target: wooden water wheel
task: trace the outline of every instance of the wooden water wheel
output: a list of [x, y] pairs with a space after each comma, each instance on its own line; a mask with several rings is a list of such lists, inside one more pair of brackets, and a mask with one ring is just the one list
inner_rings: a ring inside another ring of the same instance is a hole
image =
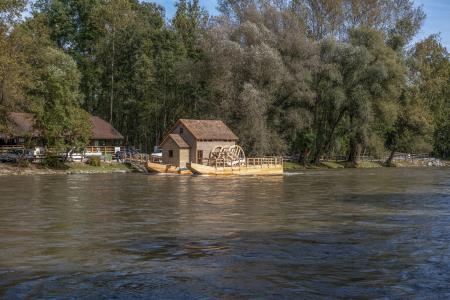
[[230, 146], [218, 146], [214, 147], [210, 154], [209, 159], [209, 165], [213, 166], [218, 164], [224, 166], [234, 166], [238, 165], [245, 164], [245, 153], [242, 148], [238, 145], [232, 145]]

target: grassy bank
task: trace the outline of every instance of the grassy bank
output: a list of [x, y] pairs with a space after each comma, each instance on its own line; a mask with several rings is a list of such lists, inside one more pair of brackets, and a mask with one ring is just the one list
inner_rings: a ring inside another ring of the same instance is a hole
[[310, 169], [331, 169], [354, 168], [376, 168], [383, 167], [383, 165], [379, 163], [373, 162], [361, 162], [355, 166], [343, 161], [324, 161], [317, 165], [311, 164], [307, 164], [306, 167], [301, 164], [294, 162], [284, 162], [284, 171], [290, 171]]
[[0, 175], [29, 175], [52, 174], [83, 174], [106, 173], [129, 173], [134, 172], [132, 168], [125, 164], [120, 164], [116, 163], [106, 164], [105, 163], [100, 166], [92, 166], [87, 164], [81, 163], [66, 163], [57, 168], [52, 168], [48, 167], [38, 164], [31, 164], [25, 167], [18, 168], [16, 164], [0, 163]]
[[[317, 165], [307, 164], [305, 168], [302, 164], [294, 162], [284, 162], [284, 171], [292, 171], [310, 169], [330, 169], [353, 168], [377, 168], [386, 167], [383, 163], [371, 161], [361, 161], [356, 165], [351, 164], [347, 162], [341, 161], [324, 161]], [[409, 161], [404, 161], [394, 163], [394, 167], [428, 167], [426, 163], [418, 160], [413, 162]], [[442, 161], [446, 166], [450, 166], [450, 161]]]

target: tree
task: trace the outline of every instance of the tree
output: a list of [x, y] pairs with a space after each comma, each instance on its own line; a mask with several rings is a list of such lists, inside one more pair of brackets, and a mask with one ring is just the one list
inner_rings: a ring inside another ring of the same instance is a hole
[[415, 96], [413, 90], [405, 90], [400, 99], [400, 109], [396, 121], [390, 130], [386, 132], [386, 148], [390, 150], [390, 154], [386, 162], [386, 166], [393, 166], [392, 161], [396, 151], [401, 151], [410, 152], [418, 142], [422, 138], [427, 134], [430, 129], [430, 116], [425, 112], [427, 112]]
[[355, 164], [363, 146], [367, 145], [373, 122], [381, 106], [387, 102], [394, 103], [399, 96], [404, 79], [405, 71], [395, 52], [387, 46], [379, 33], [371, 29], [361, 28], [350, 31], [349, 44], [332, 41], [324, 41], [321, 46], [321, 65], [315, 80], [316, 99], [315, 108], [315, 123], [314, 127], [316, 139], [314, 162], [318, 163], [323, 153], [331, 150], [337, 132], [340, 126], [345, 126], [344, 134], [348, 137], [349, 143], [348, 161]]
[[61, 150], [87, 144], [89, 140], [91, 132], [91, 124], [87, 113], [80, 109], [80, 96], [78, 88], [80, 75], [76, 67], [75, 61], [61, 51], [50, 48], [42, 50], [39, 57], [40, 61], [38, 62], [41, 68], [36, 87], [32, 92], [33, 104], [33, 111], [36, 115], [36, 127], [41, 132], [45, 145], [49, 147], [54, 147]]
[[412, 84], [417, 87], [417, 97], [426, 111], [429, 112], [434, 120], [433, 124], [435, 129], [434, 134], [430, 134], [430, 140], [433, 139], [433, 146], [435, 154], [442, 157], [449, 157], [448, 150], [450, 138], [448, 140], [448, 124], [450, 117], [450, 57], [446, 48], [441, 44], [437, 35], [432, 35], [419, 42], [410, 50], [408, 62], [410, 67], [410, 76]]
[[25, 6], [26, 2], [22, 0], [9, 0], [0, 2], [0, 93], [0, 131], [8, 131], [7, 117], [7, 113], [17, 108], [23, 103], [24, 95], [24, 91], [29, 81], [29, 66], [26, 61], [26, 58], [20, 46], [22, 38], [14, 33], [14, 29], [18, 23], [18, 19]]
[[363, 0], [294, 0], [289, 2], [291, 8], [300, 19], [303, 20], [308, 31], [309, 36], [316, 40], [320, 40], [326, 38], [336, 38], [339, 40], [346, 40], [351, 30], [355, 28], [364, 27], [370, 28], [384, 33], [386, 37], [392, 44], [397, 43], [404, 45], [410, 42], [413, 37], [419, 30], [425, 17], [422, 7], [415, 7], [413, 0], [387, 0], [383, 1]]
[[[402, 61], [397, 55], [384, 41], [381, 34], [376, 31], [365, 28], [350, 31], [350, 44], [358, 49], [364, 49], [360, 60], [353, 65], [349, 63], [344, 63], [347, 67], [350, 66], [352, 74], [350, 78], [344, 82], [348, 85], [347, 92], [349, 101], [350, 151], [348, 161], [356, 165], [356, 163], [362, 147], [368, 144], [369, 138], [369, 132], [374, 129], [372, 127], [374, 118], [379, 117], [380, 106], [384, 106], [388, 103], [396, 104], [400, 96], [405, 81], [406, 71]], [[347, 57], [356, 56], [354, 53]], [[382, 121], [387, 122], [387, 118]]]
[[177, 10], [172, 22], [173, 25], [176, 31], [179, 35], [187, 52], [188, 57], [197, 59], [200, 54], [200, 49], [198, 41], [203, 30], [205, 30], [207, 25], [208, 19], [209, 18], [207, 13], [200, 5], [198, 0], [181, 0], [176, 3]]
[[298, 133], [308, 127], [312, 119], [309, 111], [313, 96], [309, 85], [312, 79], [311, 70], [316, 60], [316, 47], [308, 41], [301, 23], [283, 6], [264, 5], [255, 1], [238, 2], [234, 1], [223, 1], [221, 5], [224, 16], [209, 32], [204, 45], [205, 56], [209, 64], [205, 69], [211, 72], [204, 75], [208, 77], [207, 82], [211, 97], [210, 107], [213, 115], [230, 123], [241, 138], [241, 142], [248, 152], [256, 154], [281, 153], [291, 147]]

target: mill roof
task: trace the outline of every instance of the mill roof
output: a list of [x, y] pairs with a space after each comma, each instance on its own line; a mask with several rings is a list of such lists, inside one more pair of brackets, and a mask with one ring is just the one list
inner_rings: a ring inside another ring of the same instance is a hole
[[189, 132], [193, 135], [195, 139], [200, 140], [238, 140], [238, 138], [224, 122], [220, 120], [202, 120], [184, 119], [180, 119], [178, 122], [184, 125]]
[[163, 145], [169, 138], [172, 139], [179, 148], [190, 148], [190, 147], [180, 134], [168, 134], [164, 140], [162, 141], [161, 145]]

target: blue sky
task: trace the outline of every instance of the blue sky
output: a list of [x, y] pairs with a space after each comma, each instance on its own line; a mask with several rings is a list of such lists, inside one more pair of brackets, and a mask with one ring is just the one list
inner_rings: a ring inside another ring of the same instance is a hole
[[443, 45], [450, 51], [450, 0], [417, 0], [415, 1], [418, 5], [422, 5], [425, 12], [426, 12], [427, 16], [421, 31], [418, 35], [416, 39], [421, 39], [431, 34], [436, 33], [440, 33]]
[[[422, 5], [427, 17], [421, 31], [415, 40], [419, 40], [433, 33], [441, 33], [442, 42], [450, 51], [450, 0], [415, 0], [417, 5]], [[162, 5], [166, 10], [166, 16], [170, 18], [174, 13], [176, 0], [155, 0], [151, 1]], [[201, 5], [207, 9], [212, 15], [217, 13], [216, 7], [217, 3], [216, 0], [200, 0]]]

